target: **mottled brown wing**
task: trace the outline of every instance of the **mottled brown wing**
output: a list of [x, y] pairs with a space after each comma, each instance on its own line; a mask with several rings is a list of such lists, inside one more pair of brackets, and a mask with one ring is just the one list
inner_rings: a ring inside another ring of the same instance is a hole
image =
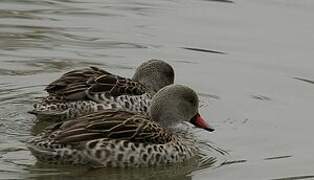
[[86, 99], [87, 97], [85, 93], [85, 92], [91, 85], [87, 82], [92, 81], [100, 76], [105, 75], [112, 75], [108, 72], [103, 70], [96, 67], [91, 67], [87, 68], [71, 71], [62, 75], [61, 77], [48, 85], [45, 89], [49, 94], [49, 96], [55, 97], [57, 98], [50, 98], [53, 99], [71, 100]]
[[88, 82], [91, 85], [87, 92], [91, 97], [95, 94], [100, 93], [105, 93], [110, 96], [114, 96], [114, 97], [122, 95], [139, 95], [144, 94], [147, 90], [143, 85], [138, 82], [134, 81], [130, 79], [121, 77], [116, 75], [103, 75], [99, 77]]
[[130, 112], [115, 110], [106, 110], [106, 111], [95, 113], [70, 121], [66, 122], [61, 126], [59, 128], [60, 132], [55, 138], [56, 141], [60, 143], [74, 143], [97, 139], [102, 138], [128, 140], [132, 142], [145, 143], [153, 143], [162, 144], [170, 141], [173, 135], [168, 131], [162, 128], [156, 123], [151, 120], [147, 116], [139, 114], [135, 114]]
[[147, 90], [143, 85], [135, 81], [115, 75], [101, 69], [94, 67], [90, 67], [84, 69], [76, 70], [66, 73], [58, 79], [47, 86], [45, 90], [50, 94], [45, 100], [51, 102], [64, 101], [87, 100], [89, 99], [94, 100], [94, 95], [98, 93], [103, 93], [109, 96], [132, 95], [139, 95], [144, 94]]

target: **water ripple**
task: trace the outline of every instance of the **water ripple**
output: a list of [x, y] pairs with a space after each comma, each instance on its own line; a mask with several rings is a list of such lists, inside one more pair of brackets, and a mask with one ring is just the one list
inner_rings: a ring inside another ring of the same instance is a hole
[[280, 178], [272, 179], [273, 180], [296, 180], [309, 179], [313, 179], [314, 177], [314, 175], [309, 175], [305, 176], [293, 176]]

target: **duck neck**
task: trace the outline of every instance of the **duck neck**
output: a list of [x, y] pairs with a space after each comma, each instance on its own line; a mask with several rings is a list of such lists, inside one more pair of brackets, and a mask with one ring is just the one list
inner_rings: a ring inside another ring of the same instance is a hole
[[162, 85], [158, 84], [158, 81], [160, 81], [154, 78], [151, 79], [146, 77], [138, 77], [140, 76], [136, 74], [133, 76], [133, 80], [137, 81], [139, 82], [151, 91], [155, 93], [161, 88], [163, 87], [159, 87]]
[[166, 128], [171, 128], [182, 122], [184, 119], [184, 114], [182, 114], [182, 111], [179, 111], [178, 106], [180, 106], [180, 104], [179, 104], [170, 97], [166, 97], [162, 99], [159, 99], [162, 97], [158, 97], [158, 92], [153, 98], [149, 111], [152, 119], [154, 121], [161, 125], [161, 127]]

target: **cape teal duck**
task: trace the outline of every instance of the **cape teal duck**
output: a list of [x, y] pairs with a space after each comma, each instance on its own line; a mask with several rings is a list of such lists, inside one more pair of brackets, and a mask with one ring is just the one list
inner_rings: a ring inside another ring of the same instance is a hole
[[45, 90], [48, 92], [48, 96], [44, 98], [41, 102], [34, 105], [34, 109], [28, 113], [36, 115], [38, 119], [49, 119], [67, 120], [101, 110], [107, 109], [118, 108], [128, 110], [134, 112], [142, 112], [146, 113], [150, 104], [152, 96], [161, 88], [174, 83], [174, 70], [169, 64], [161, 60], [157, 60], [153, 59], [145, 62], [137, 68], [135, 73], [132, 79], [125, 78], [117, 75], [112, 74], [96, 67], [92, 67], [71, 71], [62, 75], [61, 77], [47, 86]]

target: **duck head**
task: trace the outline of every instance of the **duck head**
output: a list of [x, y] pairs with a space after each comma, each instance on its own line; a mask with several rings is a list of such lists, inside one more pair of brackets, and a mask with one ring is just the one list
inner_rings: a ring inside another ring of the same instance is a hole
[[187, 121], [199, 128], [201, 128], [211, 132], [215, 130], [200, 116], [198, 108], [199, 108], [199, 102], [197, 94], [190, 88], [186, 86], [180, 85], [170, 85], [165, 87], [160, 90], [154, 95], [150, 109], [150, 114], [153, 120], [159, 123], [163, 127], [168, 128], [174, 126], [179, 123], [183, 121]]
[[174, 83], [174, 71], [171, 65], [161, 60], [154, 59], [148, 60], [150, 61], [145, 62], [138, 67], [137, 68], [135, 74], [134, 74], [132, 79], [141, 83], [147, 87], [155, 92], [166, 86]]

